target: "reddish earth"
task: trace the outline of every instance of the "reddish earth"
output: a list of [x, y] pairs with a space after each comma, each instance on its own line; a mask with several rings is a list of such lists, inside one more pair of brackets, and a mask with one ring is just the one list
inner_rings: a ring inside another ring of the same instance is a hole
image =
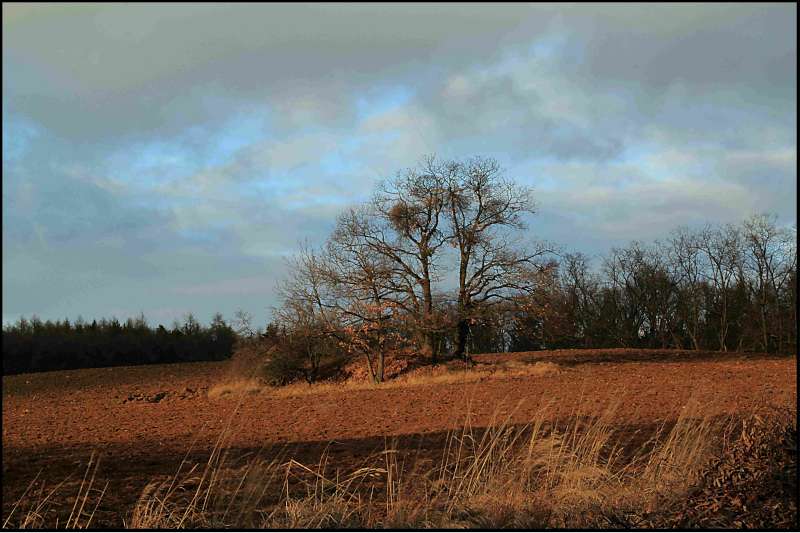
[[552, 403], [549, 413], [554, 420], [575, 414], [596, 415], [613, 403], [620, 402], [616, 414], [620, 426], [643, 427], [674, 418], [689, 399], [697, 401], [703, 414], [726, 415], [775, 406], [797, 405], [797, 358], [760, 355], [629, 350], [571, 350], [475, 356], [480, 369], [508, 360], [549, 361], [559, 365], [560, 371], [554, 374], [519, 376], [496, 375], [481, 381], [366, 390], [345, 389], [277, 399], [264, 392], [243, 397], [241, 403], [230, 396], [211, 400], [206, 392], [229, 375], [229, 363], [201, 363], [64, 371], [3, 377], [3, 515], [7, 515], [13, 503], [40, 469], [43, 478], [53, 483], [78, 472], [94, 450], [102, 452], [98, 478], [109, 481], [109, 491], [98, 513], [100, 524], [119, 525], [148, 480], [172, 474], [189, 448], [198, 460], [213, 447], [216, 438], [228, 423], [233, 429], [228, 445], [242, 451], [283, 448], [300, 460], [310, 460], [329, 443], [333, 461], [352, 462], [382, 448], [387, 435], [434, 451], [442, 433], [457, 426], [469, 410], [475, 427], [489, 425], [494, 414], [511, 415], [514, 422], [528, 422], [543, 405]]

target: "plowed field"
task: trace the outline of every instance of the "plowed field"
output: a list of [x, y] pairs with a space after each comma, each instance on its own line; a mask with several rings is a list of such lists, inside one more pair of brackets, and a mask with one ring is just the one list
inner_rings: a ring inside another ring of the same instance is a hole
[[108, 482], [108, 491], [97, 514], [95, 525], [120, 525], [148, 481], [171, 475], [191, 447], [191, 458], [203, 459], [225, 427], [229, 426], [228, 446], [241, 452], [282, 449], [299, 460], [311, 460], [327, 445], [333, 462], [352, 463], [384, 446], [385, 437], [395, 437], [435, 456], [442, 434], [460, 424], [468, 411], [475, 427], [490, 425], [494, 416], [511, 416], [514, 422], [526, 422], [547, 404], [552, 418], [598, 414], [613, 404], [620, 426], [644, 429], [675, 418], [688, 401], [696, 402], [705, 414], [722, 415], [797, 404], [796, 358], [735, 354], [617, 350], [578, 350], [475, 356], [480, 369], [513, 359], [529, 363], [545, 361], [558, 365], [557, 371], [540, 375], [496, 375], [476, 381], [426, 384], [422, 381], [409, 387], [301, 391], [290, 397], [275, 397], [269, 392], [209, 399], [208, 390], [228, 376], [228, 363], [201, 363], [64, 371], [3, 377], [3, 516], [37, 473], [54, 483], [73, 475], [65, 490], [80, 483], [82, 468], [93, 451], [101, 453], [97, 479]]

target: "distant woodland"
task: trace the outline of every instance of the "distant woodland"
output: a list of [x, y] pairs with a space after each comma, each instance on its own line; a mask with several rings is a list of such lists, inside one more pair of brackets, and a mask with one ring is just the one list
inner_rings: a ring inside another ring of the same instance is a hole
[[120, 323], [117, 319], [86, 322], [82, 320], [71, 321], [42, 321], [38, 318], [22, 319], [3, 328], [3, 374], [12, 374], [43, 371], [128, 365], [222, 360], [231, 356], [236, 335], [220, 316], [216, 315], [208, 327], [202, 325], [190, 314], [182, 324], [175, 323], [170, 330], [161, 325], [155, 328], [149, 326], [143, 316]]

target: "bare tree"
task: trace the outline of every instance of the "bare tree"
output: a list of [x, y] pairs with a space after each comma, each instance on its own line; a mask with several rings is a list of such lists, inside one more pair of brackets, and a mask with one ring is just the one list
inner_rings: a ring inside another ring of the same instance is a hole
[[704, 309], [704, 299], [703, 282], [706, 265], [703, 260], [699, 235], [684, 226], [676, 229], [671, 235], [667, 252], [672, 273], [676, 281], [680, 295], [679, 300], [679, 311], [693, 350], [700, 350], [700, 335]]
[[590, 343], [598, 337], [596, 327], [599, 320], [598, 312], [601, 306], [598, 300], [600, 283], [596, 276], [589, 271], [588, 257], [581, 253], [570, 253], [563, 256], [560, 266], [561, 270], [562, 289], [565, 293], [567, 304], [571, 312], [574, 323], [576, 339], [580, 339], [585, 347], [590, 347]]
[[[421, 353], [436, 363], [449, 332], [455, 330], [454, 356], [464, 357], [470, 323], [496, 303], [533, 290], [539, 281], [538, 273], [543, 267], [536, 262], [545, 252], [544, 246], [534, 247], [533, 252], [523, 252], [511, 235], [513, 231], [525, 228], [523, 215], [533, 210], [529, 191], [504, 178], [494, 160], [477, 158], [465, 162], [439, 161], [431, 155], [416, 168], [408, 169], [380, 185], [370, 201], [341, 215], [322, 255], [304, 252], [293, 266], [291, 280], [284, 288], [286, 313], [291, 311], [296, 321], [301, 316], [313, 317], [329, 332], [347, 333], [351, 350], [356, 346], [367, 356], [373, 379], [382, 380], [383, 354], [390, 345], [399, 341], [399, 329], [408, 341], [413, 339]], [[440, 286], [451, 269], [458, 271], [454, 313], [447, 305], [449, 288]], [[458, 251], [453, 263], [451, 249]]]
[[[796, 267], [796, 253], [794, 241], [788, 232], [777, 227], [775, 216], [761, 215], [753, 215], [742, 224], [744, 251], [743, 263], [747, 276], [747, 286], [757, 305], [761, 336], [760, 340], [762, 349], [768, 351], [783, 338], [783, 322], [779, 308], [779, 297], [789, 281], [790, 275]], [[775, 341], [770, 343], [771, 330]], [[772, 323], [777, 322], [777, 327]]]
[[719, 351], [728, 351], [727, 339], [731, 323], [730, 313], [731, 293], [741, 269], [742, 250], [741, 245], [741, 233], [736, 226], [729, 224], [719, 228], [705, 227], [699, 235], [699, 248], [704, 254], [709, 264], [705, 277], [714, 286], [713, 296], [715, 309], [719, 322], [717, 333]]
[[478, 319], [485, 310], [495, 304], [535, 290], [538, 278], [536, 274], [544, 267], [538, 262], [549, 249], [540, 244], [525, 252], [513, 236], [512, 232], [526, 229], [524, 214], [535, 212], [530, 189], [519, 186], [505, 178], [497, 162], [487, 158], [474, 158], [464, 163], [452, 162], [444, 165], [447, 180], [446, 214], [450, 229], [449, 238], [458, 254], [457, 265], [458, 270], [456, 339], [453, 356], [467, 359], [465, 349], [469, 332], [469, 322]]
[[277, 290], [283, 299], [282, 306], [275, 312], [277, 320], [288, 327], [288, 349], [301, 352], [306, 362], [306, 380], [310, 382], [316, 379], [322, 358], [332, 352], [332, 346], [337, 340], [337, 335], [341, 328], [339, 317], [336, 311], [336, 295], [327, 275], [328, 266], [325, 258], [306, 244], [297, 256], [289, 261], [290, 275]]
[[448, 237], [441, 226], [448, 168], [438, 164], [432, 156], [424, 161], [418, 169], [409, 169], [380, 185], [377, 192], [366, 206], [348, 211], [340, 218], [336, 233], [349, 242], [352, 248], [380, 257], [388, 275], [383, 278], [385, 297], [408, 317], [423, 354], [437, 360], [438, 352], [435, 339], [437, 321], [433, 285], [440, 280], [441, 261], [439, 257]]
[[640, 251], [638, 243], [632, 243], [628, 249], [612, 248], [611, 253], [604, 259], [602, 269], [607, 281], [609, 300], [612, 308], [613, 326], [617, 343], [622, 346], [627, 347], [637, 344], [645, 325], [645, 317], [639, 304], [635, 265], [639, 260]]
[[397, 285], [393, 279], [393, 267], [390, 259], [366, 244], [352, 232], [347, 224], [340, 224], [328, 242], [326, 249], [328, 254], [326, 277], [336, 295], [334, 306], [340, 316], [343, 339], [349, 351], [356, 351], [365, 358], [372, 380], [378, 384], [384, 380], [385, 359], [387, 351], [395, 347], [400, 341], [397, 324], [401, 309], [397, 302], [403, 300], [403, 291], [397, 289]]
[[252, 314], [242, 309], [237, 309], [234, 315], [233, 328], [237, 335], [241, 339], [248, 340], [252, 340], [255, 336], [257, 332], [252, 325], [253, 318]]

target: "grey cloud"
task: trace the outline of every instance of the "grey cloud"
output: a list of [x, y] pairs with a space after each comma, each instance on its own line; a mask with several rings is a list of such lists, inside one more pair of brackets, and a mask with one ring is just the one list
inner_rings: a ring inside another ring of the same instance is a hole
[[[562, 157], [610, 158], [618, 154], [625, 142], [625, 117], [667, 121], [688, 106], [696, 123], [709, 113], [697, 113], [691, 101], [723, 88], [737, 87], [745, 105], [774, 108], [763, 103], [776, 98], [783, 104], [795, 100], [796, 25], [793, 6], [657, 6], [647, 7], [459, 6], [458, 11], [445, 6], [158, 6], [115, 5], [68, 9], [40, 6], [4, 6], [4, 32], [4, 100], [13, 99], [15, 109], [46, 125], [57, 134], [75, 140], [121, 142], [129, 136], [174, 136], [189, 127], [215, 128], [229, 115], [266, 107], [274, 111], [275, 125], [287, 128], [322, 122], [349, 128], [355, 119], [353, 95], [400, 83], [416, 88], [450, 134], [502, 136], [504, 129], [527, 130], [524, 135], [509, 135], [518, 150], [538, 150]], [[563, 88], [578, 98], [598, 101], [597, 107], [583, 105], [580, 111], [599, 113], [594, 128], [603, 128], [603, 136], [542, 112], [542, 95], [534, 88], [520, 89], [506, 76], [481, 81], [473, 97], [459, 100], [425, 93], [439, 89], [449, 76], [472, 66], [491, 64], [501, 58], [501, 50], [525, 55], [529, 44], [559, 32], [564, 35], [551, 62], [557, 70], [540, 73], [572, 80], [573, 86]], [[610, 102], [603, 92], [618, 93], [621, 83], [640, 87], [629, 94], [625, 116], [609, 121], [601, 109]], [[668, 88], [676, 83], [688, 88], [685, 96], [670, 106]]]
[[[712, 5], [682, 6], [653, 5], [640, 10], [632, 9], [616, 23], [606, 24], [611, 17], [596, 19], [600, 24], [592, 31], [574, 33], [579, 40], [584, 35], [586, 40], [581, 62], [574, 65], [575, 71], [597, 81], [642, 83], [662, 88], [676, 82], [680, 82], [705, 88], [710, 86], [755, 85], [767, 93], [780, 94], [787, 98], [792, 95], [796, 70], [796, 5], [753, 5], [731, 6]], [[591, 25], [587, 22], [581, 25], [585, 29]]]
[[[129, 316], [156, 307], [165, 301], [173, 308], [182, 297], [176, 294], [170, 297], [171, 289], [189, 283], [213, 284], [219, 274], [253, 276], [263, 273], [268, 259], [251, 257], [240, 252], [245, 243], [239, 233], [216, 225], [214, 220], [195, 228], [179, 228], [173, 208], [151, 208], [152, 198], [129, 194], [127, 190], [104, 187], [101, 178], [60, 167], [59, 155], [69, 148], [44, 136], [35, 140], [53, 159], [47, 162], [36, 149], [4, 164], [3, 195], [3, 318], [36, 313], [47, 317], [104, 316], [112, 312]], [[224, 307], [232, 315], [231, 303], [224, 304], [185, 294], [191, 300], [188, 309], [207, 315]], [[262, 239], [271, 240], [271, 234], [281, 235], [286, 221], [292, 214], [284, 212], [258, 228]]]
[[[653, 133], [690, 145], [714, 143], [731, 147], [764, 145], [765, 138], [754, 138], [754, 132], [779, 131], [782, 142], [796, 142], [796, 27], [793, 6], [738, 6], [723, 10], [718, 6], [688, 6], [639, 9], [588, 8], [585, 12], [572, 8], [541, 36], [547, 52], [516, 49], [511, 67], [492, 71], [492, 62], [461, 74], [463, 91], [448, 91], [446, 79], [425, 92], [426, 107], [444, 126], [448, 135], [504, 139], [511, 152], [563, 159], [592, 159], [600, 161], [616, 158], [628, 147], [648, 140]], [[559, 28], [563, 36], [552, 40], [553, 28]]]
[[[450, 8], [431, 6], [287, 6], [273, 5], [235, 6], [153, 6], [137, 5], [95, 6], [64, 10], [47, 6], [4, 6], [4, 96], [14, 99], [17, 111], [49, 125], [57, 134], [89, 140], [114, 135], [153, 133], [164, 134], [190, 125], [218, 122], [226, 113], [270, 101], [294, 101], [298, 90], [336, 98], [358, 87], [366, 87], [408, 74], [410, 68], [432, 64], [438, 60], [466, 65], [477, 54], [484, 55], [524, 19], [539, 24], [532, 11], [521, 6], [499, 10], [489, 6], [463, 6], [454, 14]], [[337, 115], [351, 111], [339, 107]]]

